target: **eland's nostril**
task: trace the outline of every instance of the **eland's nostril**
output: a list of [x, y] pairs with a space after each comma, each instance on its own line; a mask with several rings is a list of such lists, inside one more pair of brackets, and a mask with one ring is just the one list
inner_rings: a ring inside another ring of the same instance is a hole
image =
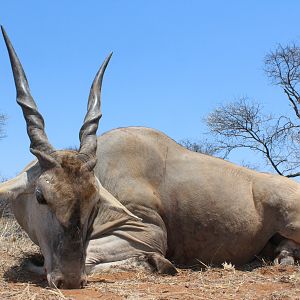
[[47, 274], [47, 278], [49, 286], [52, 288], [59, 288], [59, 289], [63, 288], [64, 282], [63, 278], [60, 276], [56, 276], [52, 274]]
[[85, 288], [83, 287], [87, 285], [87, 280], [86, 279], [82, 279], [80, 285], [81, 288]]
[[62, 289], [63, 287], [63, 280], [62, 279], [58, 279], [56, 283], [56, 287], [59, 289]]

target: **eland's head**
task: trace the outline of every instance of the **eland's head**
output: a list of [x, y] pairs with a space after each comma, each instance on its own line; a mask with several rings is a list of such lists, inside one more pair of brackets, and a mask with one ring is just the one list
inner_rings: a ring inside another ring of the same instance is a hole
[[96, 155], [97, 145], [96, 133], [101, 115], [100, 102], [101, 86], [104, 73], [111, 56], [108, 56], [97, 73], [90, 90], [87, 113], [80, 131], [80, 147], [78, 151], [63, 150], [57, 151], [50, 144], [44, 129], [44, 121], [31, 95], [27, 80], [22, 66], [4, 29], [1, 27], [10, 58], [17, 94], [17, 102], [21, 106], [27, 126], [27, 131], [31, 142], [30, 151], [38, 158], [40, 172], [32, 187], [35, 194], [34, 212], [41, 212], [42, 221], [40, 227], [35, 229], [33, 235], [35, 235], [45, 259], [45, 267], [49, 284], [61, 288], [80, 288], [86, 283], [85, 264], [85, 254], [87, 231], [95, 210], [96, 204], [99, 199], [99, 183], [93, 171], [97, 161]]

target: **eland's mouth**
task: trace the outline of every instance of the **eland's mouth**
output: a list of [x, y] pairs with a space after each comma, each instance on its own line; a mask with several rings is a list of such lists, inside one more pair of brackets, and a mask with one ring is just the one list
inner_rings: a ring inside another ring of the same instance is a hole
[[85, 275], [80, 276], [66, 275], [56, 274], [54, 273], [50, 274], [51, 273], [47, 274], [47, 279], [48, 283], [51, 288], [64, 289], [80, 289], [85, 288], [83, 287], [87, 285], [87, 276]]

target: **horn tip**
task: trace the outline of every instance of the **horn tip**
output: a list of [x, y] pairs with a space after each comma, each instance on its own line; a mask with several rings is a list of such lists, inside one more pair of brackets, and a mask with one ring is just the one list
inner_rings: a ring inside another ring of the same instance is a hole
[[0, 26], [1, 28], [2, 34], [5, 42], [7, 46], [9, 43], [10, 45], [10, 41], [8, 36], [5, 30], [3, 25]]
[[6, 32], [3, 26], [4, 25], [0, 25], [3, 36], [7, 35], [6, 34]]
[[110, 52], [106, 59], [107, 63], [109, 62], [113, 54], [113, 52]]

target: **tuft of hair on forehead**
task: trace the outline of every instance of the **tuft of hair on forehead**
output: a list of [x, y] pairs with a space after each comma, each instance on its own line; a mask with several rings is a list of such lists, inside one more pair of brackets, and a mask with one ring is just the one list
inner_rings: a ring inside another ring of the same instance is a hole
[[79, 153], [75, 150], [60, 150], [62, 151], [57, 151], [53, 153], [53, 156], [58, 163], [59, 163], [61, 167], [66, 173], [80, 175], [77, 173], [85, 174], [83, 173], [88, 173], [90, 174], [89, 170], [82, 168], [85, 163], [78, 154]]
[[97, 187], [95, 185], [96, 183], [94, 173], [84, 167], [85, 163], [78, 157], [78, 151], [64, 150], [55, 152], [53, 155], [62, 167], [52, 171], [56, 181], [54, 188], [56, 201], [53, 204], [53, 208], [57, 216], [61, 221], [63, 223], [68, 224], [77, 223], [83, 215], [84, 216], [89, 209], [89, 204], [96, 192]]
[[83, 173], [82, 172], [82, 167], [84, 163], [79, 159], [77, 153], [69, 152], [61, 157], [61, 159], [60, 163], [65, 172], [76, 175], [79, 175], [79, 172]]

